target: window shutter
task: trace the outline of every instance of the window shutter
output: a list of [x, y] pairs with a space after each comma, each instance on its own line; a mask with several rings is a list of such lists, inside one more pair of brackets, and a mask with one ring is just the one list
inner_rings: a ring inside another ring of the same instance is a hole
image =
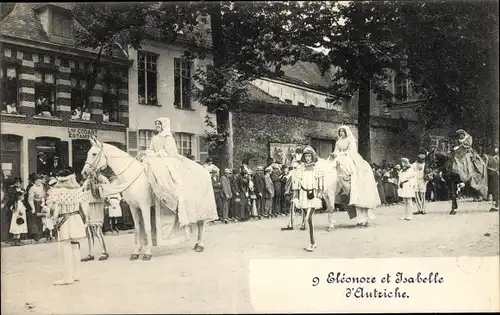
[[135, 157], [137, 155], [138, 151], [138, 134], [137, 130], [129, 129], [127, 129], [127, 152], [133, 157]]
[[28, 139], [28, 157], [29, 163], [28, 167], [29, 171], [29, 174], [36, 173], [37, 171], [37, 153], [36, 140], [34, 139]]
[[[59, 151], [59, 155], [61, 166], [66, 167], [64, 166], [69, 166], [69, 152], [68, 141], [62, 141], [60, 142]], [[78, 172], [81, 170], [76, 170], [74, 171]]]

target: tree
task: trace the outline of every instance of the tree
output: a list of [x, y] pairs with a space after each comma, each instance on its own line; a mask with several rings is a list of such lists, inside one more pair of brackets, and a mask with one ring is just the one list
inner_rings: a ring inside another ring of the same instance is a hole
[[323, 14], [316, 19], [322, 27], [316, 28], [310, 44], [327, 49], [328, 54], [317, 53], [314, 58], [324, 71], [333, 67], [335, 71], [334, 80], [331, 87], [333, 92], [352, 95], [358, 92], [358, 145], [360, 154], [367, 160], [371, 161], [370, 118], [371, 105], [370, 100], [370, 90], [376, 92], [380, 98], [390, 102], [392, 95], [386, 88], [386, 83], [388, 79], [388, 69], [400, 69], [402, 56], [398, 50], [397, 43], [398, 38], [394, 36], [394, 26], [397, 14], [394, 10], [392, 2], [355, 1], [347, 3], [324, 4]]
[[[439, 126], [444, 119], [457, 128], [463, 128], [476, 135], [476, 140], [483, 141], [495, 138], [498, 144], [498, 2], [493, 1], [451, 2], [440, 1], [430, 2], [419, 1], [410, 3], [406, 2], [398, 6], [399, 14], [397, 28], [400, 39], [399, 45], [405, 57], [408, 76], [414, 83], [414, 88], [425, 100], [419, 109], [420, 115], [428, 127]], [[491, 140], [487, 145], [492, 145]]]
[[[213, 54], [214, 66], [210, 72], [198, 68], [196, 79], [198, 88], [195, 88], [195, 97], [211, 111], [216, 114], [216, 125], [207, 120], [208, 126], [216, 126], [217, 132], [214, 138], [220, 153], [220, 163], [222, 167], [232, 167], [232, 150], [229, 135], [229, 113], [238, 109], [240, 104], [245, 101], [244, 85], [251, 79], [265, 76], [270, 77], [282, 75], [281, 67], [308, 58], [308, 51], [304, 44], [303, 30], [299, 31], [298, 27], [305, 24], [301, 21], [307, 19], [311, 22], [311, 16], [300, 14], [305, 8], [310, 12], [319, 7], [315, 4], [292, 2], [209, 2], [200, 1], [187, 3], [97, 4], [80, 4], [74, 11], [77, 20], [81, 20], [85, 29], [74, 31], [79, 46], [96, 48], [100, 51], [110, 53], [115, 46], [139, 48], [142, 40], [151, 38], [162, 41], [173, 42], [182, 32], [185, 36], [186, 58], [205, 58], [207, 51], [199, 42], [196, 32], [209, 24], [211, 31], [211, 46], [209, 50]], [[94, 87], [89, 85], [89, 91]]]

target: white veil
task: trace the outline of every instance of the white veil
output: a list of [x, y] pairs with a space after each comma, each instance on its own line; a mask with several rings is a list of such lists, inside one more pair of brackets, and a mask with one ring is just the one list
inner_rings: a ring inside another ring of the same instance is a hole
[[358, 152], [357, 142], [351, 130], [348, 126], [344, 125], [342, 125], [337, 129], [337, 133], [338, 135], [340, 130], [344, 130], [346, 133], [346, 138], [349, 144], [349, 152], [352, 154], [357, 154]]

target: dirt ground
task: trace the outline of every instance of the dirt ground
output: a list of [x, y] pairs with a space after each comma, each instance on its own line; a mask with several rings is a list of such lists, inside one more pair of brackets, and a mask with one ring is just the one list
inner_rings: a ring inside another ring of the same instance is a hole
[[[346, 213], [340, 212], [335, 213], [338, 229], [326, 233], [327, 214], [315, 215], [318, 248], [313, 253], [302, 251], [308, 244], [308, 232], [297, 230], [287, 232], [279, 229], [286, 225], [286, 217], [275, 219], [223, 225], [219, 224], [209, 225], [206, 231], [205, 252], [197, 253], [192, 250], [193, 242], [166, 248], [154, 248], [152, 261], [146, 262], [142, 260], [131, 262], [129, 256], [133, 249], [133, 235], [105, 236], [111, 257], [108, 261], [82, 263], [81, 282], [71, 286], [53, 287], [52, 282], [58, 278], [58, 248], [56, 243], [1, 248], [2, 312], [6, 314], [145, 313], [253, 313], [249, 292], [248, 265], [249, 258], [359, 258], [475, 256], [499, 256], [499, 212], [488, 212], [491, 203], [460, 200], [459, 213], [455, 216], [448, 215], [450, 204], [446, 202], [429, 203], [427, 216], [415, 216], [413, 222], [399, 221], [403, 213], [402, 205], [376, 208], [376, 218], [373, 224], [367, 228], [355, 227], [355, 221], [350, 221]], [[82, 242], [82, 257], [87, 254], [87, 244]]]

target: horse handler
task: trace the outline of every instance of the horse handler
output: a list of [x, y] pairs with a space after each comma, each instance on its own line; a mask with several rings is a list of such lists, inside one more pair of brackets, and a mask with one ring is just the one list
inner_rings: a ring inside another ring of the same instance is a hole
[[87, 207], [88, 203], [87, 198], [81, 187], [77, 182], [74, 172], [70, 169], [64, 169], [57, 173], [57, 181], [46, 201], [47, 213], [53, 210], [53, 218], [56, 223], [55, 225], [58, 232], [59, 252], [60, 256], [62, 251], [63, 270], [64, 272], [63, 279], [54, 282], [54, 285], [69, 285], [80, 280], [80, 247], [79, 240], [86, 238], [85, 227], [86, 216], [88, 212]]

